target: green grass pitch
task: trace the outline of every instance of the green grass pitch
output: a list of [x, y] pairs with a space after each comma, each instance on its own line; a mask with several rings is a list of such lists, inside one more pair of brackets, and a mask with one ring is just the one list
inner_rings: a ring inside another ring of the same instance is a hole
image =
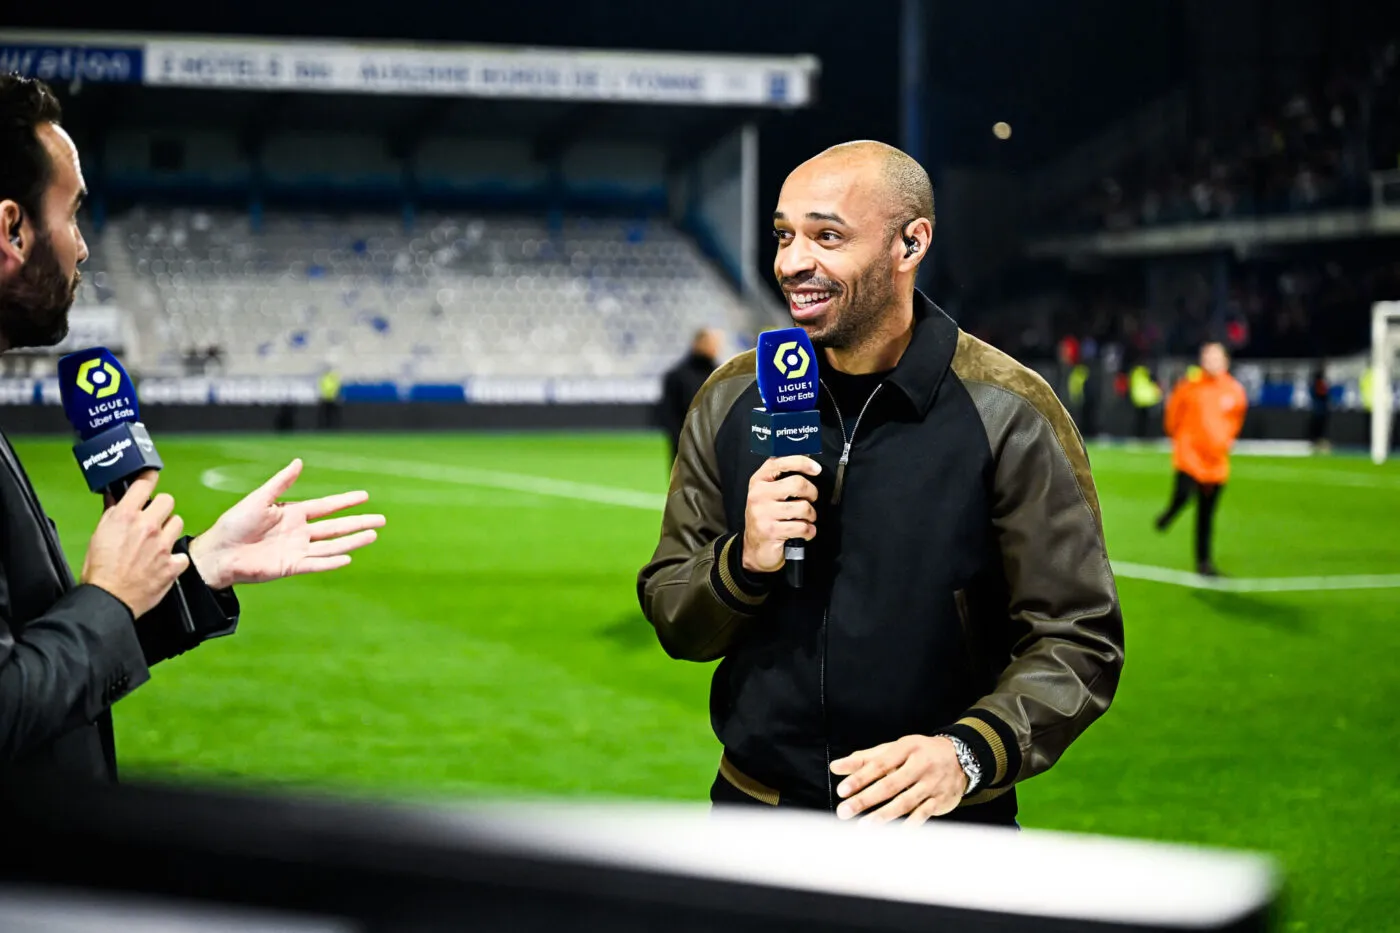
[[[666, 659], [635, 604], [634, 575], [653, 548], [666, 472], [661, 441], [648, 435], [575, 435], [159, 437], [168, 466], [160, 488], [174, 494], [190, 529], [196, 530], [296, 454], [308, 460], [298, 497], [365, 487], [390, 521], [379, 542], [339, 573], [241, 589], [245, 618], [239, 634], [156, 668], [152, 682], [118, 705], [116, 723], [124, 774], [426, 797], [530, 794], [704, 800], [719, 754], [707, 722], [708, 667]], [[1117, 702], [1051, 772], [1022, 786], [1022, 820], [1028, 826], [1249, 848], [1277, 855], [1288, 881], [1286, 928], [1314, 930], [1400, 928], [1400, 589], [1303, 589], [1291, 592], [1210, 591], [1119, 576], [1129, 653]], [[1400, 469], [1341, 456], [1318, 459], [1238, 458], [1219, 516], [1217, 563], [1236, 579], [1400, 574]], [[1121, 562], [1189, 570], [1191, 513], [1165, 536], [1149, 528], [1169, 489], [1169, 463], [1161, 453], [1097, 447], [1092, 452], [1111, 556]], [[29, 438], [16, 444], [78, 567], [98, 504], [83, 488], [67, 443]]]

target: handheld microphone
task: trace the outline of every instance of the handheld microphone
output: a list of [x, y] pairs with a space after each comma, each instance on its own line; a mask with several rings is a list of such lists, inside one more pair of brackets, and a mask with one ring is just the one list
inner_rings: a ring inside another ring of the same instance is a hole
[[[161, 470], [164, 465], [139, 417], [139, 408], [133, 381], [114, 356], [106, 347], [95, 347], [62, 356], [57, 364], [61, 399], [66, 415], [80, 438], [72, 450], [91, 491], [110, 494], [115, 502], [123, 497], [138, 474], [147, 469]], [[174, 588], [177, 609], [181, 624], [187, 633], [194, 633], [195, 627], [184, 592], [177, 581]]]
[[[756, 362], [758, 389], [764, 405], [751, 412], [751, 451], [769, 457], [796, 455], [816, 456], [822, 452], [820, 414], [817, 409], [819, 381], [816, 353], [806, 332], [800, 326], [764, 332], [759, 335]], [[802, 588], [805, 559], [805, 541], [800, 538], [786, 541], [784, 549], [786, 581], [795, 588]]]

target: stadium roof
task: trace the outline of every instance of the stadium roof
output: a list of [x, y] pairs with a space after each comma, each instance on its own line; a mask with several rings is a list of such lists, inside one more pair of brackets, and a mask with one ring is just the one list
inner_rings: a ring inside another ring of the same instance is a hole
[[316, 132], [341, 130], [383, 135], [395, 146], [409, 146], [427, 136], [531, 139], [542, 157], [584, 139], [643, 140], [665, 146], [677, 159], [707, 146], [739, 124], [770, 114], [813, 104], [819, 64], [813, 56], [762, 56], [379, 42], [0, 30], [0, 71], [14, 70], [44, 79], [66, 93], [71, 119], [95, 132], [114, 126], [236, 128], [251, 137], [282, 129]]
[[529, 138], [544, 152], [586, 138], [658, 142], [677, 150], [706, 145], [759, 112], [742, 108], [702, 108], [660, 105], [641, 111], [627, 104], [449, 98], [400, 98], [300, 93], [269, 94], [244, 91], [220, 93], [184, 88], [166, 89], [108, 85], [88, 87], [80, 98], [66, 103], [72, 122], [92, 127], [97, 120], [106, 125], [225, 129], [239, 127], [263, 133], [291, 129], [308, 132], [343, 131], [404, 138], [427, 135], [484, 139]]
[[605, 102], [790, 109], [810, 104], [818, 63], [813, 56], [767, 56], [356, 41], [57, 32], [0, 30], [0, 70], [15, 70], [78, 90], [85, 83], [115, 83], [210, 89]]

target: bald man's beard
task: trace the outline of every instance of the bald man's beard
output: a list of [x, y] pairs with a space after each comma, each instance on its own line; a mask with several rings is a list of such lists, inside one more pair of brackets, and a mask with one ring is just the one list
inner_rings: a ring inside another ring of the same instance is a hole
[[67, 336], [69, 328], [68, 313], [74, 302], [82, 274], [75, 272], [71, 280], [64, 274], [50, 239], [45, 236], [35, 242], [29, 257], [13, 276], [0, 282], [0, 332], [6, 349], [54, 346]]
[[895, 298], [893, 271], [885, 266], [880, 260], [876, 260], [860, 272], [858, 276], [849, 282], [832, 303], [829, 323], [818, 330], [808, 332], [815, 347], [843, 351], [853, 349], [875, 337]]

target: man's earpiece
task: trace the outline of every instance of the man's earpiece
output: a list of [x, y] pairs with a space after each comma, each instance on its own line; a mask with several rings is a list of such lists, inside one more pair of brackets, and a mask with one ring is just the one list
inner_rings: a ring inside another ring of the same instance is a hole
[[908, 225], [906, 225], [902, 233], [902, 238], [906, 248], [904, 258], [909, 258], [920, 249], [918, 239], [908, 234]]
[[10, 243], [17, 248], [21, 245], [21, 237], [22, 213], [14, 222], [9, 232]]

